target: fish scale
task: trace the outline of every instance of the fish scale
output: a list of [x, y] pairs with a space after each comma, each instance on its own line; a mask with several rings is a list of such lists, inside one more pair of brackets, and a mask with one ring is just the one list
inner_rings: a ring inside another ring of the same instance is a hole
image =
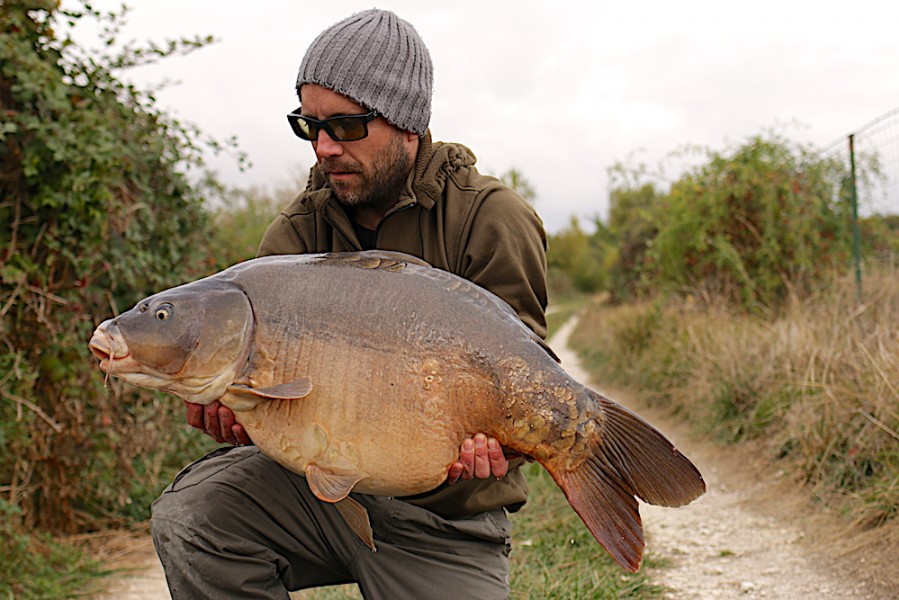
[[348, 495], [351, 491], [404, 497], [427, 492], [443, 483], [464, 439], [479, 432], [498, 439], [507, 449], [538, 461], [551, 475], [593, 535], [625, 569], [637, 570], [645, 546], [636, 498], [668, 506], [687, 504], [706, 490], [699, 470], [656, 430], [634, 414], [579, 383], [564, 371], [549, 347], [524, 324], [504, 301], [470, 282], [398, 253], [374, 251], [358, 253], [276, 256], [247, 261], [206, 278], [153, 295], [128, 312], [100, 324], [89, 344], [105, 372], [135, 384], [168, 391], [185, 400], [206, 404], [218, 399], [232, 410], [260, 450], [284, 466], [306, 477], [313, 492], [321, 501], [333, 503], [365, 544], [375, 547], [365, 510]]

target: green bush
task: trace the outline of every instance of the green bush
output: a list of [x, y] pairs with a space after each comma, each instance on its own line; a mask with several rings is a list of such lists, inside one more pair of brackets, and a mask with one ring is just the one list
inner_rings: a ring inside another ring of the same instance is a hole
[[[603, 267], [603, 251], [594, 238], [582, 230], [576, 218], [572, 218], [567, 228], [554, 235], [549, 236], [547, 257], [548, 269], [558, 284], [565, 280], [579, 292], [593, 292], [605, 288], [605, 271]], [[560, 289], [564, 289], [564, 285], [557, 285]]]
[[649, 270], [653, 287], [687, 288], [727, 300], [736, 305], [751, 309], [777, 306], [792, 292], [805, 293], [830, 277], [835, 269], [842, 270], [848, 266], [851, 246], [850, 206], [837, 191], [845, 179], [845, 167], [838, 162], [820, 157], [812, 151], [773, 135], [769, 137], [758, 136], [732, 152], [712, 153], [708, 163], [679, 179], [659, 206], [655, 216], [658, 232], [651, 243]]
[[259, 188], [245, 189], [227, 189], [220, 193], [218, 206], [210, 211], [213, 227], [213, 232], [208, 244], [208, 252], [215, 257], [217, 268], [225, 268], [239, 262], [255, 257], [260, 241], [268, 226], [281, 209], [288, 205], [297, 193], [305, 188], [305, 176], [285, 182], [270, 192]]
[[630, 187], [617, 187], [611, 191], [608, 231], [615, 251], [609, 261], [609, 287], [610, 297], [613, 302], [620, 302], [645, 294], [644, 267], [648, 259], [648, 252], [654, 238], [658, 232], [658, 225], [655, 220], [661, 195], [654, 185], [647, 183]]
[[114, 35], [118, 17], [85, 10], [62, 12], [55, 2], [3, 2], [0, 32], [0, 199], [0, 445], [0, 487], [7, 502], [21, 510], [24, 525], [71, 531], [89, 529], [109, 520], [146, 515], [145, 502], [168, 476], [162, 473], [185, 459], [169, 457], [159, 441], [183, 434], [183, 409], [174, 401], [112, 384], [107, 388], [86, 346], [95, 325], [150, 293], [181, 282], [209, 269], [203, 246], [210, 230], [201, 196], [186, 174], [187, 165], [197, 165], [198, 156], [191, 129], [170, 120], [153, 108], [153, 99], [119, 80], [116, 69], [203, 44], [199, 39], [148, 51], [132, 49], [120, 56], [92, 57], [61, 32], [85, 17], [100, 19], [109, 37]]

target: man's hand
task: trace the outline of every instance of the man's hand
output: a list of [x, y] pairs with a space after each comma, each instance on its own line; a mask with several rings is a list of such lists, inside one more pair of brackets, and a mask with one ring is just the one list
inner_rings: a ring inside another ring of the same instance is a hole
[[200, 430], [214, 438], [219, 443], [226, 443], [238, 446], [251, 445], [252, 441], [242, 425], [236, 422], [232, 410], [222, 405], [216, 400], [206, 406], [185, 401], [185, 405], [187, 409], [187, 421], [189, 425]]
[[493, 438], [488, 438], [483, 433], [478, 433], [472, 438], [465, 439], [461, 446], [459, 460], [450, 467], [447, 478], [447, 483], [452, 484], [460, 479], [469, 480], [474, 478], [485, 479], [492, 475], [498, 479], [504, 476], [508, 470], [508, 461], [499, 442]]

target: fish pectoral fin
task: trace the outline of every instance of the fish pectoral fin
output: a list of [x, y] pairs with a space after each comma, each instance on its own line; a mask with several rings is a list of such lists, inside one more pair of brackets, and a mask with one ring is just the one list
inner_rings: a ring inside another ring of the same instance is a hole
[[373, 552], [377, 551], [373, 538], [373, 533], [367, 511], [364, 507], [351, 497], [348, 496], [334, 504], [350, 528]]
[[354, 485], [368, 475], [363, 473], [352, 473], [338, 474], [313, 464], [309, 464], [306, 468], [305, 473], [309, 486], [314, 495], [321, 500], [332, 503], [340, 501], [347, 497]]
[[259, 401], [266, 400], [293, 400], [303, 398], [309, 394], [313, 387], [310, 379], [304, 377], [293, 381], [273, 386], [261, 388], [255, 388], [241, 384], [233, 384], [228, 387], [227, 391], [240, 397], [248, 399], [257, 398], [257, 405]]

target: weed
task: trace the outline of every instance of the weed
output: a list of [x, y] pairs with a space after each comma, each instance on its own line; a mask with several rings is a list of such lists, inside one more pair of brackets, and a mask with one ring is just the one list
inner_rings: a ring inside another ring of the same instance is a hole
[[50, 598], [70, 598], [82, 595], [96, 586], [97, 578], [103, 574], [100, 565], [87, 557], [76, 547], [55, 541], [49, 535], [30, 532], [22, 525], [21, 511], [4, 500], [0, 500], [0, 538], [3, 542], [0, 546], [0, 597], [22, 600], [44, 600]]
[[811, 487], [809, 491], [868, 527], [895, 519], [899, 502], [899, 367], [899, 281], [894, 272], [871, 270], [866, 277], [867, 296], [862, 304], [856, 303], [854, 283], [842, 279], [811, 297], [793, 301], [782, 312], [763, 315], [742, 313], [717, 305], [672, 301], [662, 308], [656, 302], [619, 306], [593, 305], [583, 318], [571, 341], [599, 379], [636, 388], [653, 403], [664, 406], [687, 419], [698, 428], [726, 443], [758, 438], [767, 447], [772, 460], [780, 460]]

